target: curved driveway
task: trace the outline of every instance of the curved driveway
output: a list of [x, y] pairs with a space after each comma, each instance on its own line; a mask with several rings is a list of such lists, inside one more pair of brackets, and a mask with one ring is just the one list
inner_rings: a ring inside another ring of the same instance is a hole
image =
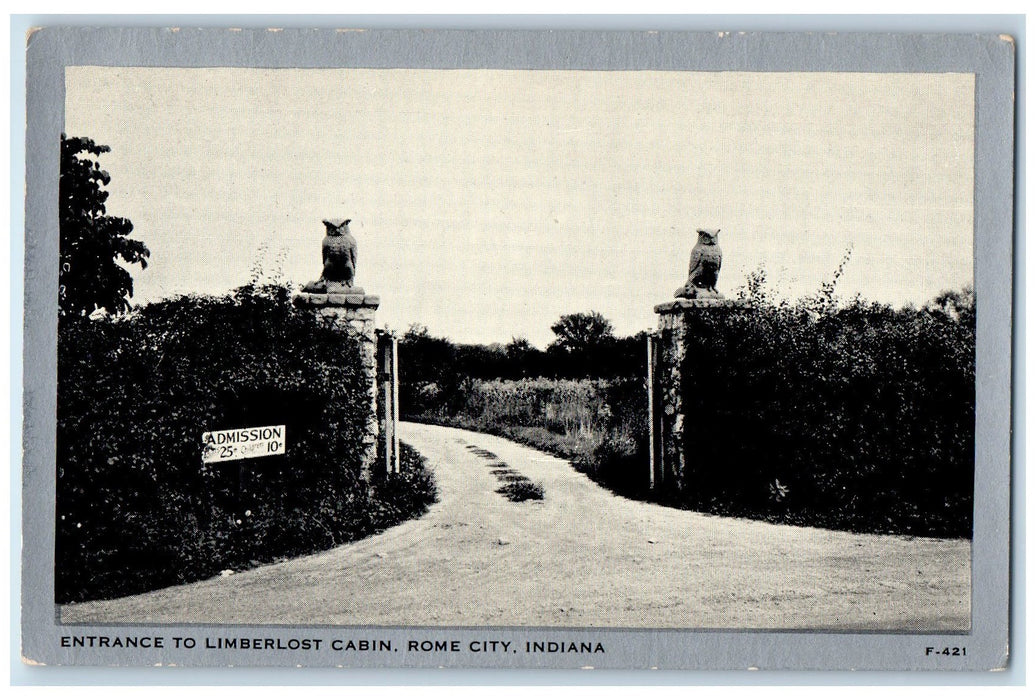
[[[169, 622], [333, 625], [518, 626], [785, 629], [964, 630], [969, 627], [970, 549], [969, 541], [862, 535], [703, 515], [624, 499], [601, 488], [563, 461], [497, 437], [457, 429], [403, 423], [400, 436], [427, 457], [439, 485], [440, 499], [426, 515], [370, 538], [320, 553], [227, 576], [120, 599], [64, 606], [62, 622]], [[499, 485], [490, 459], [471, 451], [476, 447], [493, 452], [512, 469], [544, 486], [545, 500], [512, 503], [494, 491]]]

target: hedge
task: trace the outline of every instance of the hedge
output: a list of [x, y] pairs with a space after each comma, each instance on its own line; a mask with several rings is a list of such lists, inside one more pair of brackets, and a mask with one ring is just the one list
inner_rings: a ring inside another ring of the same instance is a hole
[[899, 309], [857, 300], [838, 308], [821, 298], [790, 304], [747, 303], [732, 309], [690, 313], [684, 367], [685, 445], [690, 465], [686, 492], [668, 495], [686, 506], [714, 512], [862, 531], [971, 537], [974, 466], [975, 354], [974, 296], [966, 293], [945, 295], [924, 309]]
[[[98, 321], [73, 316], [60, 319], [58, 357], [56, 595], [57, 603], [125, 595], [194, 580], [272, 560], [324, 549], [362, 536], [422, 511], [435, 496], [430, 480], [419, 475], [405, 482], [376, 480], [372, 491], [359, 479], [363, 432], [371, 411], [356, 342], [313, 314], [293, 309], [286, 288], [246, 286], [225, 297], [184, 296], [143, 307], [127, 316]], [[201, 464], [201, 436], [204, 431], [285, 424], [288, 447], [284, 456]]]

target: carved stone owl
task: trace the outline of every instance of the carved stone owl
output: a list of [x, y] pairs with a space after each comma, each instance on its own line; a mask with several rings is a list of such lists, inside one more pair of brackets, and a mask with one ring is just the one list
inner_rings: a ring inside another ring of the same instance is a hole
[[360, 288], [354, 287], [354, 283], [357, 255], [357, 241], [350, 233], [348, 226], [350, 219], [323, 220], [327, 232], [322, 243], [322, 257], [323, 267], [321, 277], [317, 280], [309, 283], [303, 287], [303, 291], [313, 293], [334, 292], [363, 292]]
[[357, 255], [357, 244], [356, 240], [349, 231], [348, 225], [351, 219], [343, 220], [324, 220], [326, 235], [322, 243], [322, 258], [324, 266], [321, 279], [328, 282], [342, 282], [351, 287], [354, 280]]
[[691, 252], [689, 267], [688, 279], [685, 285], [676, 291], [674, 296], [681, 298], [719, 297], [716, 286], [722, 262], [722, 252], [718, 244], [719, 229], [697, 229], [698, 240]]

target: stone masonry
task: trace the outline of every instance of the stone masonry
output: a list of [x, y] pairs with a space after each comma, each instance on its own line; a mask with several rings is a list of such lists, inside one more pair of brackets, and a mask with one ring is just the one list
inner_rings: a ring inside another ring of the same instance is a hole
[[712, 312], [738, 303], [724, 298], [700, 298], [696, 299], [678, 299], [655, 306], [654, 310], [659, 316], [655, 362], [656, 392], [659, 416], [653, 429], [657, 430], [657, 452], [660, 463], [657, 468], [656, 485], [664, 483], [667, 490], [684, 491], [686, 487], [686, 471], [689, 457], [684, 448], [684, 426], [687, 418], [683, 404], [683, 364], [686, 353], [685, 342], [688, 330], [688, 314]]
[[321, 316], [331, 318], [336, 325], [359, 341], [362, 370], [368, 381], [368, 389], [371, 405], [370, 417], [364, 439], [365, 453], [361, 462], [361, 477], [368, 482], [376, 456], [379, 431], [377, 396], [378, 386], [377, 349], [378, 343], [375, 324], [375, 312], [381, 303], [378, 296], [360, 293], [344, 294], [299, 292], [294, 298], [295, 305], [304, 308], [309, 308]]

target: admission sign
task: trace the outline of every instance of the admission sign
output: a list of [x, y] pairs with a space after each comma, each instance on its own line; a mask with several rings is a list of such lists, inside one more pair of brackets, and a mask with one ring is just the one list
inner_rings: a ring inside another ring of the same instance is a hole
[[285, 425], [280, 425], [204, 432], [202, 436], [202, 462], [206, 463], [271, 456], [285, 453]]

